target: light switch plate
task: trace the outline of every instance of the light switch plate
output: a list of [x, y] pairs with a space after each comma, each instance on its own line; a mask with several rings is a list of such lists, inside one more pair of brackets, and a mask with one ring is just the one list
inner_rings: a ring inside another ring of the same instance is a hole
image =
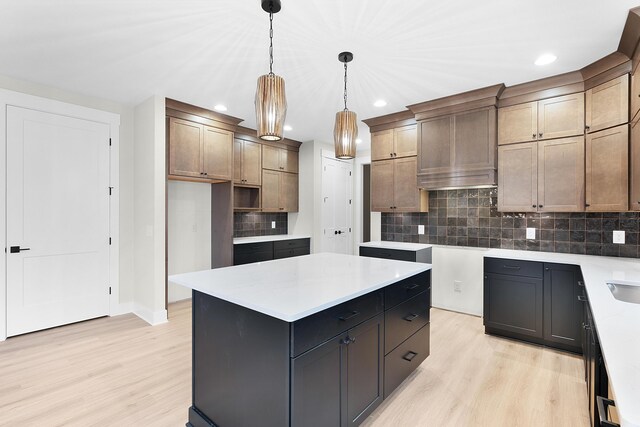
[[613, 243], [620, 244], [624, 244], [625, 242], [625, 231], [615, 230], [613, 232]]
[[271, 228], [274, 229], [276, 228], [276, 221], [272, 221], [271, 224]]
[[526, 239], [535, 239], [536, 237], [536, 229], [532, 227], [527, 227], [526, 230]]
[[423, 225], [418, 225], [418, 234], [423, 235], [425, 234], [425, 226]]
[[454, 280], [454, 292], [458, 292], [458, 293], [462, 292], [462, 281]]

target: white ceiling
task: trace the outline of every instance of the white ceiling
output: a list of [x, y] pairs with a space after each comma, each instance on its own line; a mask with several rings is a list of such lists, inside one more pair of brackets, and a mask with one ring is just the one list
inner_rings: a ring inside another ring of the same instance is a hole
[[[342, 65], [336, 55], [345, 49], [354, 52], [354, 61], [349, 64], [349, 107], [363, 119], [403, 110], [404, 106], [498, 83], [512, 85], [580, 68], [616, 50], [629, 9], [638, 5], [638, 0], [485, 0], [413, 1], [365, 0], [282, 0], [282, 11], [274, 16], [275, 73], [285, 77], [288, 102], [287, 121], [294, 129], [285, 136], [302, 141], [316, 139], [332, 141], [334, 114], [342, 108]], [[211, 109], [219, 102], [228, 106], [227, 114], [245, 119], [244, 126], [255, 127], [254, 94], [257, 76], [268, 72], [268, 15], [262, 11], [259, 0], [83, 0], [2, 0], [0, 18], [0, 74], [135, 106], [155, 93]], [[544, 68], [532, 65], [538, 54], [553, 51], [559, 61]], [[369, 129], [361, 122], [360, 133], [367, 147]], [[380, 97], [388, 102], [387, 107], [375, 108], [372, 103]]]

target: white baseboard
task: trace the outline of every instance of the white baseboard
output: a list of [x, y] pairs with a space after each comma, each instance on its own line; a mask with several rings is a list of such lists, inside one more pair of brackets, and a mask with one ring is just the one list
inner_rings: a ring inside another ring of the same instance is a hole
[[164, 323], [168, 321], [167, 313], [167, 309], [152, 311], [145, 307], [136, 304], [133, 309], [133, 313], [148, 323], [153, 326]]
[[125, 303], [119, 303], [115, 310], [116, 311], [110, 315], [112, 316], [116, 316], [131, 313], [134, 311], [134, 303], [132, 302], [127, 302]]

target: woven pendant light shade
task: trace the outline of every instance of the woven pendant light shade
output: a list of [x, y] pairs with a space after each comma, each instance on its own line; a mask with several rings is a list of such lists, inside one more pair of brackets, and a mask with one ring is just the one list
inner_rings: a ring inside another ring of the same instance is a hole
[[285, 83], [283, 78], [274, 74], [268, 74], [258, 77], [255, 101], [257, 136], [261, 139], [271, 141], [277, 141], [283, 139], [283, 129], [286, 116], [287, 106], [285, 91]]
[[356, 139], [358, 134], [357, 117], [355, 112], [347, 110], [344, 110], [336, 113], [334, 131], [335, 157], [339, 159], [353, 159], [356, 154]]

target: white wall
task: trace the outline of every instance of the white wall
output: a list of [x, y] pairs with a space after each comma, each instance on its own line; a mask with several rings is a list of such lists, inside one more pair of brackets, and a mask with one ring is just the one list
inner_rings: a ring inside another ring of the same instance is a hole
[[[177, 181], [169, 181], [167, 188], [167, 209], [168, 271], [169, 275], [201, 270], [211, 269], [211, 186], [207, 184]], [[168, 301], [173, 302], [191, 297], [191, 290], [182, 286], [169, 283], [168, 292]]]
[[359, 252], [359, 244], [362, 243], [363, 236], [362, 230], [363, 224], [362, 220], [363, 210], [363, 165], [369, 164], [371, 163], [370, 150], [365, 151], [358, 151], [354, 164], [354, 189], [353, 191], [354, 199], [353, 242], [353, 253], [358, 256]]
[[[483, 253], [488, 249], [480, 248], [475, 248], [440, 246], [433, 246], [432, 251], [432, 306], [473, 315], [482, 316], [483, 310]], [[454, 291], [454, 281], [460, 281], [460, 292]]]

